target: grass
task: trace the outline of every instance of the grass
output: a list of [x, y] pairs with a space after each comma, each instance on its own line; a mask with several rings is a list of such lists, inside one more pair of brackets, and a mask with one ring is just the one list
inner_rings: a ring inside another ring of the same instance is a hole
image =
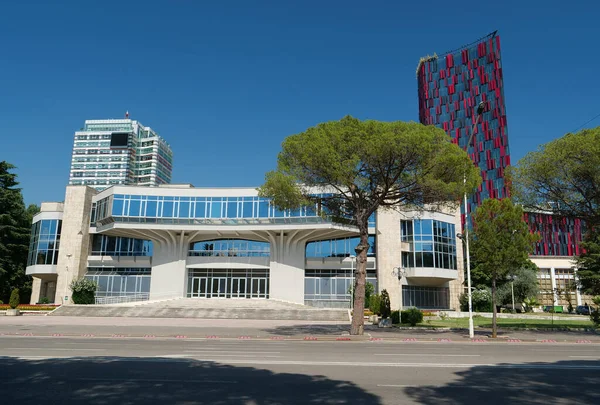
[[[590, 319], [585, 319], [573, 321], [565, 321], [560, 319], [560, 317], [556, 317], [554, 320], [548, 319], [512, 319], [498, 318], [497, 323], [499, 328], [545, 328], [549, 329], [556, 328], [566, 329], [577, 328], [590, 328], [594, 326]], [[462, 328], [468, 328], [468, 318], [449, 318], [445, 320], [437, 320], [425, 321], [417, 326], [428, 327], [439, 327]], [[492, 318], [474, 317], [474, 323], [475, 327], [491, 328], [492, 324]]]

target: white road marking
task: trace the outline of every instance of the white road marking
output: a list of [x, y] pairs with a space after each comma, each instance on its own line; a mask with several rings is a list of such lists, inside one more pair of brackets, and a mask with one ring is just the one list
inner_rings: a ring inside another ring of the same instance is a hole
[[276, 351], [243, 351], [221, 350], [203, 350], [197, 349], [199, 350], [184, 350], [184, 352], [189, 353], [219, 353], [221, 352], [229, 354], [237, 354], [235, 353], [244, 354], [279, 354], [282, 352]]
[[600, 354], [593, 356], [577, 355], [568, 356], [571, 358], [592, 358], [596, 359], [600, 357]]
[[481, 355], [473, 354], [435, 354], [427, 353], [429, 354], [407, 353], [376, 353], [372, 355], [379, 356], [408, 356], [431, 357], [481, 357]]
[[124, 379], [120, 378], [75, 378], [75, 380], [84, 381], [97, 381], [110, 382], [114, 381], [125, 382], [148, 382], [171, 383], [196, 383], [207, 384], [211, 383], [230, 384], [237, 384], [239, 381], [227, 380], [193, 380], [171, 379], [156, 379], [134, 378], [135, 379], [127, 378]]
[[32, 347], [20, 348], [6, 347], [1, 349], [2, 350], [43, 350], [47, 352], [50, 351], [107, 351], [107, 349], [89, 348], [79, 348], [81, 349], [73, 348], [63, 348], [41, 347]]

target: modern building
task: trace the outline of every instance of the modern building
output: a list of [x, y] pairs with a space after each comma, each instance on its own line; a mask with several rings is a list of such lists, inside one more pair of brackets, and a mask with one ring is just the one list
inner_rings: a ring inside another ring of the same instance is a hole
[[145, 127], [139, 121], [128, 119], [128, 112], [125, 119], [91, 120], [86, 120], [83, 128], [75, 132], [69, 183], [71, 185], [87, 185], [96, 189], [101, 190], [113, 185], [133, 185], [154, 186], [171, 183], [172, 161], [172, 152], [170, 146], [155, 132], [149, 127]]
[[[358, 230], [354, 226], [334, 223], [318, 214], [316, 206], [293, 211], [280, 211], [251, 188], [195, 188], [190, 185], [162, 185], [157, 187], [113, 186], [101, 191], [85, 186], [68, 186], [64, 203], [43, 203], [39, 214], [34, 217], [27, 274], [33, 276], [32, 304], [45, 297], [56, 303], [71, 303], [69, 285], [72, 280], [87, 277], [98, 282], [97, 302], [106, 302], [112, 297], [140, 300], [185, 297], [200, 299], [272, 299], [321, 307], [349, 307], [354, 275], [354, 248], [358, 243]], [[461, 219], [458, 208], [441, 211], [403, 212], [380, 210], [370, 219], [371, 247], [368, 255], [367, 278], [379, 291], [387, 289], [393, 308], [413, 306], [430, 309], [458, 309], [458, 298], [462, 290], [462, 243], [455, 235]]]
[[503, 198], [510, 195], [504, 178], [506, 169], [510, 164], [507, 124], [500, 47], [500, 38], [496, 31], [477, 41], [452, 51], [439, 55], [422, 57], [417, 68], [419, 119], [422, 124], [438, 126], [446, 131], [454, 143], [464, 149], [471, 134], [471, 130], [476, 118], [476, 109], [480, 102], [485, 102], [485, 109], [480, 120], [474, 131], [474, 139], [468, 147], [468, 152], [473, 162], [480, 168], [483, 181], [480, 187], [469, 199], [468, 209], [471, 213], [485, 198]]
[[[510, 197], [505, 178], [505, 172], [510, 164], [504, 85], [501, 58], [500, 37], [496, 31], [480, 39], [450, 52], [421, 58], [417, 68], [419, 115], [420, 122], [427, 125], [434, 125], [444, 129], [455, 143], [464, 149], [469, 138], [476, 118], [476, 109], [480, 102], [484, 102], [485, 108], [478, 124], [474, 129], [474, 137], [467, 150], [473, 162], [480, 168], [483, 181], [479, 188], [468, 200], [468, 212], [472, 213], [486, 198], [499, 198]], [[532, 232], [539, 233], [541, 239], [535, 246], [531, 259], [539, 268], [540, 292], [538, 299], [544, 305], [558, 305], [567, 306], [569, 300], [581, 304], [582, 295], [575, 285], [576, 276], [574, 256], [579, 255], [584, 225], [577, 219], [556, 217], [549, 213], [526, 212], [525, 218]], [[462, 223], [464, 227], [464, 207], [462, 207]]]

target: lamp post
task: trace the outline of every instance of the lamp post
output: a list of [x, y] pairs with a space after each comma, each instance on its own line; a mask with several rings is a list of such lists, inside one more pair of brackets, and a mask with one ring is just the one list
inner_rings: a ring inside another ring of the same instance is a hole
[[516, 278], [515, 274], [510, 276], [511, 284], [511, 289], [512, 307], [512, 313], [516, 313], [515, 305], [514, 290], [514, 281]]
[[399, 303], [399, 309], [401, 312], [403, 308], [402, 301], [402, 288], [401, 281], [402, 279], [405, 275], [406, 271], [401, 267], [394, 267], [392, 271], [392, 275], [398, 277], [399, 285], [399, 291], [398, 295]]
[[[470, 338], [474, 338], [474, 331], [472, 307], [472, 296], [471, 277], [470, 260], [469, 239], [468, 235], [469, 221], [469, 217], [466, 185], [467, 179], [467, 170], [465, 169], [463, 177], [464, 193], [465, 226], [463, 240], [465, 244], [467, 276], [469, 323], [469, 334]], [[468, 141], [465, 146], [465, 152], [468, 152], [468, 148], [472, 141], [474, 134], [474, 132], [479, 122], [481, 116], [485, 108], [485, 104], [482, 100], [479, 104], [476, 111], [476, 117], [472, 127]]]

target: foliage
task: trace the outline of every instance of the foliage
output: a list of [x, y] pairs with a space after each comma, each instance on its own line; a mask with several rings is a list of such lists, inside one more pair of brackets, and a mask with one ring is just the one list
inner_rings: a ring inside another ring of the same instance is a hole
[[496, 310], [497, 304], [497, 284], [504, 282], [509, 274], [529, 264], [528, 254], [532, 251], [534, 242], [538, 239], [537, 235], [530, 234], [528, 226], [523, 219], [523, 209], [519, 206], [515, 206], [510, 199], [506, 198], [501, 200], [487, 199], [477, 208], [473, 216], [473, 231], [470, 235], [471, 239], [471, 253], [476, 259], [479, 271], [487, 274], [491, 277], [492, 300], [492, 338], [497, 336]]
[[409, 308], [409, 309], [401, 311], [401, 323], [406, 324], [410, 324], [411, 326], [415, 326], [419, 323], [423, 322], [423, 313], [419, 310], [416, 308]]
[[0, 161], [0, 298], [7, 300], [13, 288], [19, 288], [21, 297], [28, 300], [31, 290], [31, 278], [25, 274], [32, 216], [26, 210], [20, 188], [18, 188], [17, 175], [11, 172], [16, 167], [5, 161]]
[[49, 304], [50, 302], [49, 298], [47, 297], [43, 297], [39, 300], [39, 304]]
[[70, 288], [72, 292], [72, 299], [75, 304], [95, 304], [95, 295], [98, 285], [96, 282], [85, 278], [82, 278], [78, 280], [73, 280], [70, 285]]
[[590, 230], [586, 235], [583, 242], [581, 244], [583, 251], [576, 259], [576, 263], [578, 279], [582, 289], [586, 293], [594, 295], [600, 295], [600, 228], [596, 228], [595, 230]]
[[395, 310], [391, 312], [391, 316], [392, 324], [399, 324], [400, 322], [400, 311], [396, 310]]
[[[50, 311], [55, 309], [59, 306], [55, 305], [35, 305], [21, 304], [16, 308], [22, 311]], [[5, 310], [10, 308], [11, 307], [7, 304], [1, 305], [0, 303], [0, 310]]]
[[512, 304], [512, 295], [511, 284], [513, 284], [515, 305], [522, 303], [528, 297], [537, 296], [539, 289], [539, 283], [537, 277], [538, 267], [528, 259], [528, 262], [522, 267], [511, 273], [510, 276], [515, 276], [514, 281], [508, 280], [498, 287], [497, 294], [497, 302], [502, 305]]
[[391, 314], [391, 307], [389, 295], [386, 289], [383, 289], [381, 293], [380, 313], [383, 319], [389, 318]]
[[523, 303], [525, 306], [525, 311], [528, 312], [533, 312], [533, 308], [540, 305], [536, 297], [525, 297], [527, 298], [523, 299]]
[[[365, 285], [365, 302], [368, 307], [370, 297], [374, 294], [375, 290], [375, 288], [373, 284], [369, 282], [368, 281]], [[354, 299], [354, 290], [353, 285], [349, 285], [347, 293], [351, 295], [353, 301]]]
[[374, 294], [370, 296], [370, 298], [368, 304], [369, 309], [375, 314], [377, 315], [381, 315], [381, 296], [377, 294]]
[[10, 308], [13, 309], [17, 308], [20, 302], [19, 290], [20, 289], [16, 288], [12, 290], [12, 291], [9, 302]]
[[560, 138], [543, 145], [520, 160], [517, 167], [512, 169], [510, 174], [512, 179], [514, 196], [527, 207], [549, 211], [562, 216], [581, 218], [591, 227], [600, 226], [600, 156], [600, 127], [590, 129], [586, 129], [574, 134], [569, 133]]
[[[492, 302], [491, 291], [488, 287], [484, 287], [480, 289], [474, 289], [472, 292], [472, 303], [474, 312], [492, 312]], [[467, 293], [462, 293], [459, 298], [460, 307], [461, 311], [466, 312], [468, 311], [468, 297]]]
[[595, 327], [600, 327], [600, 295], [593, 297], [593, 301], [597, 306], [597, 308], [591, 310], [590, 313], [590, 318], [593, 323], [594, 323]]
[[442, 129], [417, 123], [364, 121], [348, 116], [341, 120], [323, 123], [285, 139], [278, 157], [277, 170], [266, 174], [266, 181], [259, 189], [259, 196], [270, 198], [278, 209], [297, 209], [304, 205], [317, 208], [318, 214], [343, 223], [353, 222], [359, 230], [360, 243], [355, 248], [357, 259], [353, 316], [351, 334], [362, 334], [364, 322], [362, 315], [365, 302], [365, 290], [368, 243], [368, 219], [378, 208], [421, 207], [425, 204], [438, 205], [457, 202], [464, 191], [463, 174], [467, 176], [466, 189], [473, 190], [481, 181], [479, 171], [472, 163], [467, 154], [454, 144]]

